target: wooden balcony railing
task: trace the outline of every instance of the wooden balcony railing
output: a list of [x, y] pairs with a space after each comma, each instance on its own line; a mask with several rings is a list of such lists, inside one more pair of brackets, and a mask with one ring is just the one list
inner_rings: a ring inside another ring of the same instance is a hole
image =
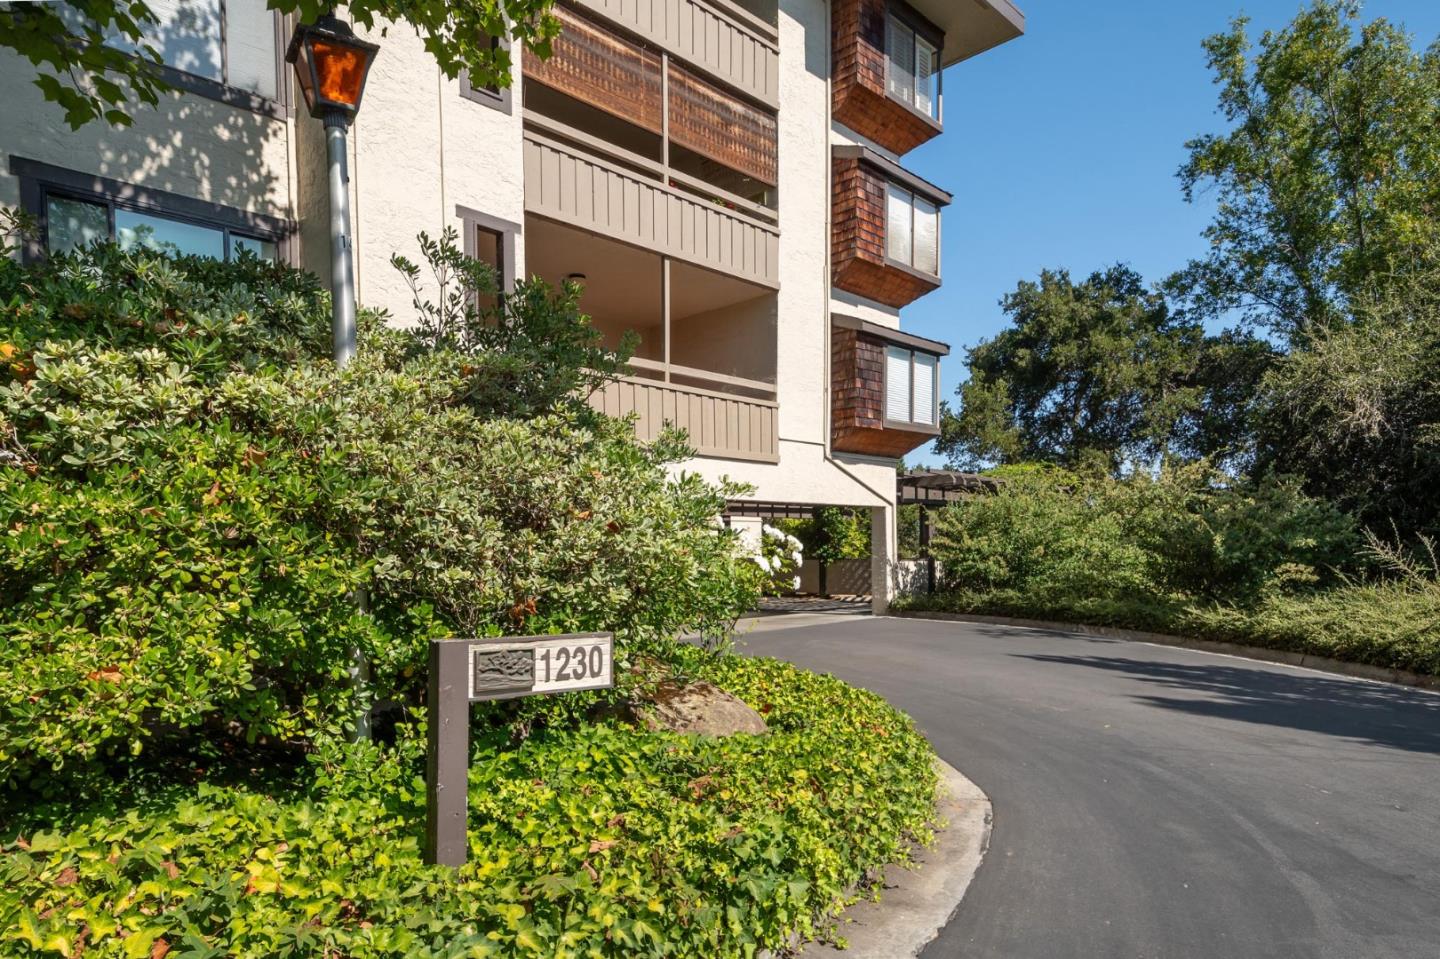
[[635, 376], [614, 380], [590, 396], [590, 406], [608, 415], [619, 417], [636, 414], [636, 435], [643, 440], [654, 440], [667, 424], [688, 433], [690, 444], [700, 456], [770, 463], [778, 462], [777, 404], [772, 400], [738, 396], [704, 388], [667, 383]]
[[[684, 189], [656, 178], [654, 172], [622, 159], [624, 150], [601, 149], [588, 137], [584, 149], [558, 137], [547, 136], [530, 127], [528, 118], [523, 140], [525, 211], [767, 287], [778, 288], [779, 229], [749, 212], [702, 198], [694, 189]], [[618, 155], [616, 160], [608, 159], [605, 154]]]
[[778, 107], [779, 52], [777, 27], [763, 21], [730, 0], [574, 0], [579, 6], [605, 17], [641, 39], [693, 65], [757, 101], [772, 107]]
[[[522, 58], [526, 77], [651, 132], [669, 136], [669, 141], [770, 186], [777, 183], [777, 124], [775, 115], [729, 92], [674, 61], [623, 38], [566, 7], [556, 6], [553, 12], [562, 24], [562, 34], [554, 41], [552, 57], [543, 60], [527, 50]], [[668, 107], [669, 125], [663, 122]]]

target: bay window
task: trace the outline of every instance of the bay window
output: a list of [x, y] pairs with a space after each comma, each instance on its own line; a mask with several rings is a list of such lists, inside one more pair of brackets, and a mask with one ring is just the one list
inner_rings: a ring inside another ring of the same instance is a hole
[[887, 16], [887, 92], [921, 114], [938, 122], [940, 118], [939, 57], [939, 46], [904, 19], [892, 13]]
[[888, 258], [926, 274], [939, 275], [939, 208], [936, 203], [899, 184], [892, 182], [887, 185], [886, 226], [886, 254]]
[[939, 358], [932, 354], [895, 346], [887, 346], [885, 371], [886, 381], [886, 420], [897, 423], [934, 426], [938, 423], [937, 388]]

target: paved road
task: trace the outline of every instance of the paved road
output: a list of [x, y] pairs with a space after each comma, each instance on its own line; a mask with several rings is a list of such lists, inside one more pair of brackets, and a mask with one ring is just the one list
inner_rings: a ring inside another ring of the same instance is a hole
[[1301, 957], [1344, 959], [1440, 959], [1440, 696], [1233, 658], [1129, 642], [1009, 627], [858, 617], [768, 619], [742, 640], [748, 652], [778, 656], [875, 690], [914, 716], [942, 756], [979, 784], [995, 803], [992, 846], [960, 910], [922, 959], [1001, 957], [1008, 959], [1257, 959]]

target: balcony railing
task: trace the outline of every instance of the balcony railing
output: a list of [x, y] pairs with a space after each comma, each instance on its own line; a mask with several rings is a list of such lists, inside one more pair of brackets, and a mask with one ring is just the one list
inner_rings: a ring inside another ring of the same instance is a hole
[[665, 172], [654, 164], [574, 130], [566, 133], [563, 139], [536, 132], [537, 119], [527, 113], [524, 137], [524, 182], [526, 211], [771, 288], [778, 287], [779, 229], [740, 207], [745, 201], [722, 203], [697, 195], [697, 189], [681, 189], [679, 176], [672, 171], [664, 182]]
[[724, 391], [648, 378], [660, 365], [633, 359], [637, 374], [612, 381], [590, 396], [591, 406], [608, 415], [619, 417], [636, 414], [636, 435], [643, 440], [654, 440], [667, 425], [684, 430], [699, 456], [770, 463], [778, 462], [777, 405], [772, 397], [740, 396], [728, 391], [738, 389], [773, 390], [773, 385], [671, 365], [669, 374], [688, 376], [699, 382], [712, 381]]
[[562, 33], [553, 43], [553, 55], [545, 60], [526, 50], [523, 61], [525, 77], [664, 138], [666, 157], [672, 143], [772, 188], [777, 182], [777, 123], [775, 115], [731, 93], [670, 58], [632, 42], [565, 7], [556, 6], [553, 13], [562, 23]]
[[642, 39], [682, 59], [758, 101], [773, 107], [778, 106], [779, 53], [777, 29], [727, 0], [575, 0], [583, 8], [598, 13]]

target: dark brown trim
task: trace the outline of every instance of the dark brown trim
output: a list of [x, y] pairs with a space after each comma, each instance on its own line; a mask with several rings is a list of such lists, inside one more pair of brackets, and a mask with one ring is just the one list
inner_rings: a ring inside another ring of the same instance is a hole
[[280, 262], [295, 263], [296, 224], [286, 219], [242, 210], [179, 194], [67, 169], [13, 155], [9, 159], [9, 171], [19, 179], [22, 209], [35, 215], [40, 222], [39, 236], [25, 246], [24, 259], [28, 262], [43, 259], [48, 248], [48, 225], [46, 221], [46, 195], [55, 194], [105, 204], [112, 209], [111, 233], [113, 238], [113, 206], [150, 213], [221, 229], [275, 242]]
[[939, 426], [909, 421], [902, 421], [885, 418], [883, 427], [888, 430], [895, 430], [903, 432], [936, 436], [942, 434]]
[[874, 169], [887, 179], [905, 187], [942, 207], [950, 205], [954, 197], [948, 192], [900, 166], [896, 162], [868, 147], [860, 145], [836, 145], [833, 149], [833, 157], [840, 159], [857, 159]]
[[[932, 273], [918, 269], [912, 265], [891, 257], [887, 254], [884, 259], [884, 266], [902, 271], [919, 279], [931, 282], [936, 286], [942, 285], [942, 278], [939, 272]], [[912, 225], [912, 245], [913, 243], [913, 223]], [[937, 249], [937, 264], [938, 262], [938, 251]]]
[[879, 324], [856, 317], [832, 312], [831, 320], [832, 326], [862, 332], [888, 343], [931, 355], [941, 357], [949, 355], [951, 349], [948, 344], [886, 327]]
[[[275, 119], [283, 120], [291, 117], [292, 111], [286, 103], [270, 99], [255, 93], [226, 85], [208, 78], [190, 74], [169, 66], [161, 66], [159, 70], [162, 80], [176, 89]], [[279, 88], [285, 87], [282, 81]]]

